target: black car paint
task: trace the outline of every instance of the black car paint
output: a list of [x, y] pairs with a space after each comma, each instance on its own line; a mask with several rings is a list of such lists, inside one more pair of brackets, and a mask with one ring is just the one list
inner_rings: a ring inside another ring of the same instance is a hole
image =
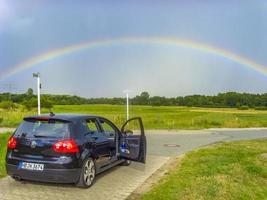
[[[20, 149], [19, 147], [13, 150], [7, 150], [6, 163], [7, 174], [16, 178], [46, 182], [69, 183], [75, 183], [78, 181], [83, 162], [86, 158], [91, 157], [95, 160], [96, 168], [96, 173], [100, 173], [125, 161], [122, 157], [118, 156], [119, 152], [119, 146], [120, 142], [125, 135], [122, 131], [117, 128], [111, 121], [102, 117], [89, 115], [54, 115], [48, 117], [58, 120], [62, 120], [68, 122], [70, 126], [70, 133], [69, 138], [73, 138], [79, 148], [79, 152], [75, 153], [61, 154], [52, 151], [51, 145], [57, 140], [52, 138], [31, 138], [37, 142], [37, 148], [47, 145], [48, 147], [43, 155], [39, 153], [34, 153], [34, 150], [25, 147]], [[81, 131], [81, 125], [83, 121], [89, 119], [95, 119], [100, 130], [103, 134], [104, 131], [99, 120], [104, 120], [111, 124], [116, 131], [114, 142], [105, 137], [100, 137], [90, 133], [85, 133]], [[31, 171], [18, 169], [19, 162], [21, 161], [33, 163], [45, 163], [45, 170], [41, 172], [35, 171]], [[19, 145], [25, 144], [29, 144], [31, 139], [20, 138]], [[33, 119], [34, 120], [41, 116], [35, 116], [26, 118], [25, 120]], [[140, 160], [145, 163], [145, 158]], [[146, 142], [143, 134], [142, 139]], [[141, 121], [141, 118], [135, 118]], [[141, 128], [143, 129], [143, 124], [141, 124]]]

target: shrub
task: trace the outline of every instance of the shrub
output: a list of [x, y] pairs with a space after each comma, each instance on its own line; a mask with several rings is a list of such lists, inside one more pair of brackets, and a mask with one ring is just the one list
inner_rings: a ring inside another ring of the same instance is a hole
[[245, 105], [241, 105], [243, 106], [239, 106], [238, 109], [239, 110], [248, 110], [249, 108], [249, 106]]
[[53, 102], [46, 98], [41, 98], [41, 106], [44, 108], [50, 109], [53, 108]]
[[37, 107], [37, 99], [36, 98], [32, 98], [27, 101], [25, 101], [21, 104], [28, 110], [30, 110]]
[[4, 101], [0, 103], [0, 108], [8, 110], [11, 110], [16, 108], [16, 105], [11, 101]]
[[[26, 101], [25, 101], [22, 103], [27, 110], [32, 110], [33, 108], [37, 108], [38, 102], [37, 103], [37, 98], [31, 98], [30, 100]], [[50, 109], [53, 108], [53, 102], [49, 100], [45, 97], [41, 97], [41, 107], [44, 108]]]
[[267, 110], [267, 107], [263, 106], [259, 106], [261, 107], [256, 107], [253, 109], [258, 110]]

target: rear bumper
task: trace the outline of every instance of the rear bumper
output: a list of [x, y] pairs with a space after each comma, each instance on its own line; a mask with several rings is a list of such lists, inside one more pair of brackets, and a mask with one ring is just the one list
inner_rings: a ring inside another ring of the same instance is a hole
[[42, 171], [34, 171], [22, 169], [18, 169], [17, 165], [10, 164], [6, 164], [6, 166], [7, 174], [13, 177], [16, 176], [16, 177], [20, 177], [22, 179], [35, 181], [42, 182], [62, 183], [76, 183], [78, 180], [80, 175], [81, 169], [45, 169]]

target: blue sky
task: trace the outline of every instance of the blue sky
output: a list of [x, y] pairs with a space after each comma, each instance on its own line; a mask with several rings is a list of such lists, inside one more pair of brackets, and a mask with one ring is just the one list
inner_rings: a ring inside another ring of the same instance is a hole
[[[110, 1], [57, 1], [51, 0], [39, 1], [35, 0], [29, 1], [0, 0], [0, 73], [4, 74], [18, 64], [32, 57], [45, 52], [86, 41], [130, 37], [168, 37], [191, 40], [203, 43], [227, 50], [267, 67], [267, 39], [266, 35], [267, 27], [267, 2], [263, 0], [245, 1], [226, 0], [222, 1], [207, 0], [161, 1], [130, 1], [126, 0]], [[0, 91], [6, 91], [11, 87], [13, 92], [23, 92], [30, 87], [35, 88], [35, 81], [32, 77], [32, 72], [38, 71], [42, 74], [43, 93], [75, 94], [87, 97], [104, 97], [123, 96], [122, 90], [130, 89], [133, 96], [143, 91], [147, 91], [153, 95], [175, 96], [193, 94], [215, 94], [219, 92], [232, 91], [260, 93], [267, 92], [267, 76], [225, 58], [200, 51], [179, 47], [159, 45], [138, 44], [132, 45], [122, 44], [113, 46], [104, 46], [75, 53], [45, 62], [6, 78], [0, 81]]]

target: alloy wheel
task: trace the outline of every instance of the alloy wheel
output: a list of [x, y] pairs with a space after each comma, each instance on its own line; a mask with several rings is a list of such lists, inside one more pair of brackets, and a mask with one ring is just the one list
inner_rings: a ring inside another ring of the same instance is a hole
[[84, 173], [83, 175], [84, 179], [84, 183], [88, 186], [90, 186], [92, 183], [95, 177], [95, 165], [93, 161], [94, 160], [89, 159], [91, 160], [87, 160], [85, 165], [84, 168]]

